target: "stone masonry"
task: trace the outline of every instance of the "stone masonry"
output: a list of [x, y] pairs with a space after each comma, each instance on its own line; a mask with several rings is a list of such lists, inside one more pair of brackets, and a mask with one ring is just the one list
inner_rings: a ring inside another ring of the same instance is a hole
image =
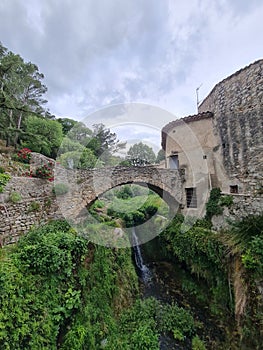
[[[79, 223], [85, 217], [86, 209], [91, 204], [101, 195], [105, 192], [119, 185], [130, 183], [137, 183], [148, 187], [158, 193], [169, 205], [172, 211], [175, 212], [179, 209], [182, 197], [182, 180], [179, 172], [166, 169], [160, 169], [152, 167], [119, 167], [85, 170], [67, 170], [59, 166], [55, 171], [55, 184], [60, 183], [68, 184], [69, 192], [61, 196], [55, 196], [52, 190], [53, 184], [46, 180], [22, 177], [13, 177], [6, 186], [4, 193], [0, 194], [0, 243], [2, 245], [14, 242], [18, 240], [20, 235], [28, 231], [32, 226], [47, 222], [52, 219], [64, 218], [73, 223]], [[16, 203], [10, 202], [10, 194], [15, 191], [21, 195], [21, 200]]]
[[217, 84], [199, 107], [199, 113], [209, 111], [214, 114], [214, 133], [218, 138], [224, 166], [226, 172], [229, 178], [240, 185], [242, 193], [254, 195], [258, 195], [263, 193], [263, 91], [263, 60], [258, 60], [252, 64], [238, 71]]

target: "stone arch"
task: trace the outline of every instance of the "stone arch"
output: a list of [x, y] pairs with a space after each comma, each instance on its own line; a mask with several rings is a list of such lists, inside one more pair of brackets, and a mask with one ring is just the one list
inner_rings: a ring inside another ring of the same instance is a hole
[[60, 182], [67, 182], [70, 186], [70, 191], [59, 204], [62, 214], [66, 219], [73, 220], [81, 216], [81, 212], [91, 203], [95, 201], [100, 195], [115, 187], [126, 184], [133, 183], [142, 184], [146, 185], [160, 196], [169, 206], [172, 212], [176, 212], [179, 206], [182, 202], [182, 180], [178, 170], [162, 169], [153, 166], [139, 167], [109, 167], [100, 169], [80, 170], [74, 170], [59, 169], [56, 172], [55, 181]]

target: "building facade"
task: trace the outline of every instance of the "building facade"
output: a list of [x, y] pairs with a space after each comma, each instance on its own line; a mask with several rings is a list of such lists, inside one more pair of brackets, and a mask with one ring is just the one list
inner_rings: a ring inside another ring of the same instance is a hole
[[261, 196], [263, 192], [263, 109], [263, 60], [259, 60], [240, 70], [217, 84], [210, 93], [199, 106], [198, 114], [182, 118], [171, 122], [162, 128], [162, 145], [166, 155], [165, 167], [173, 169], [179, 169], [185, 176], [184, 188], [184, 204], [182, 208], [183, 212], [192, 215], [202, 215], [205, 210], [205, 204], [212, 188], [219, 187], [223, 193], [231, 194], [235, 196]]

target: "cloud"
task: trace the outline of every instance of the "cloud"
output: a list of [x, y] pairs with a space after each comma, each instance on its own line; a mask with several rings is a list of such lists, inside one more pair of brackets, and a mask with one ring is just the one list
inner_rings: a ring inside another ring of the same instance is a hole
[[[93, 113], [106, 106], [130, 102], [140, 102], [161, 107], [173, 112], [178, 116], [196, 113], [196, 101], [195, 90], [202, 83], [199, 94], [203, 99], [216, 83], [236, 70], [260, 57], [263, 7], [262, 0], [194, 0], [190, 3], [177, 0], [125, 0], [63, 0], [28, 0], [23, 2], [18, 0], [1, 0], [0, 5], [0, 28], [3, 44], [26, 59], [36, 63], [45, 75], [48, 92], [49, 107], [51, 112], [59, 116], [66, 116], [80, 119], [86, 116], [91, 125], [99, 115]], [[169, 122], [174, 116], [167, 113], [161, 117], [157, 115], [145, 115], [145, 123], [159, 127]], [[103, 115], [103, 123], [110, 125], [123, 122], [121, 115], [115, 116], [111, 113]], [[138, 115], [134, 115], [132, 120], [138, 123]]]

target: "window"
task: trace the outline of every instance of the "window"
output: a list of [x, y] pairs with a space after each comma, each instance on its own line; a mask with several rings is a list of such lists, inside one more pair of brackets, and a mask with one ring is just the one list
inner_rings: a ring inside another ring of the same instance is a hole
[[178, 155], [173, 155], [169, 157], [169, 168], [172, 169], [177, 169], [179, 168], [179, 164]]
[[187, 208], [197, 208], [197, 203], [196, 188], [187, 188], [185, 189], [186, 193], [186, 200]]
[[207, 155], [203, 155], [203, 159], [207, 159]]
[[238, 185], [230, 185], [230, 193], [238, 193]]

